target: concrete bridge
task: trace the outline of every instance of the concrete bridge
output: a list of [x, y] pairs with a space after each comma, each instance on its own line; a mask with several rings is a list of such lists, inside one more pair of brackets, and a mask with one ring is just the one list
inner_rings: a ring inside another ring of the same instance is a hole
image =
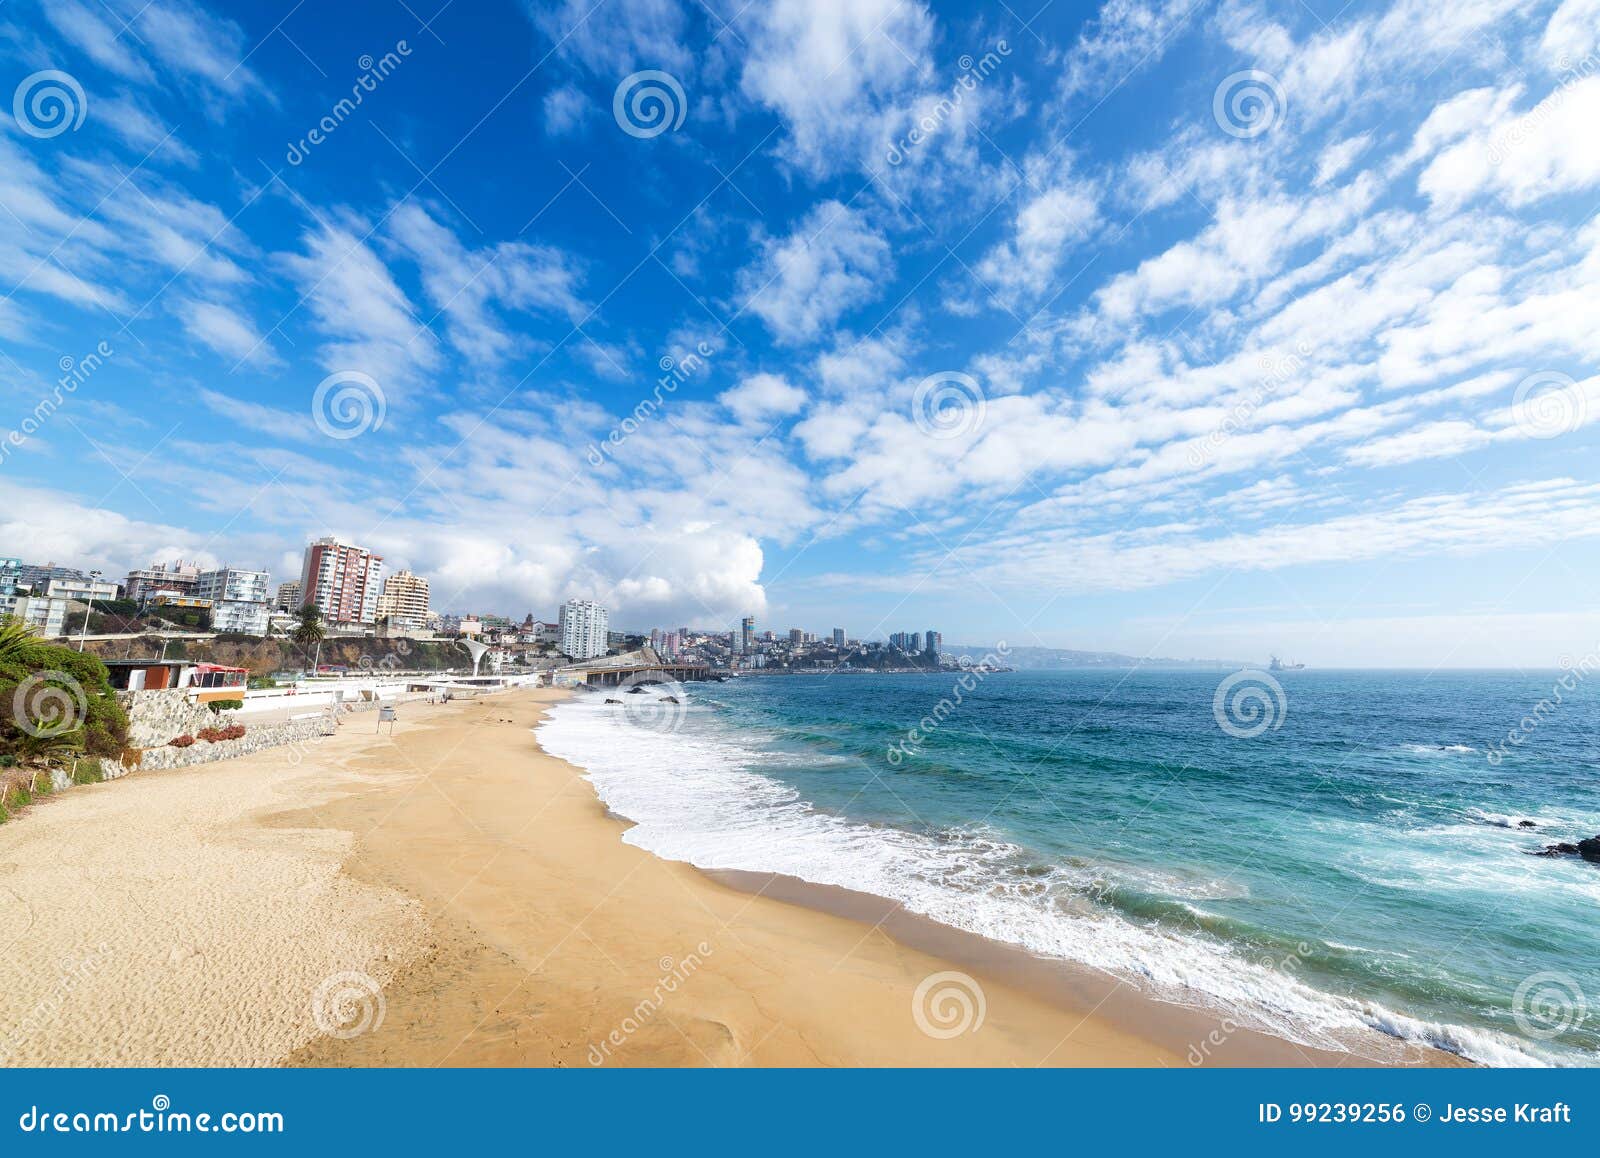
[[664, 660], [650, 647], [619, 656], [603, 657], [558, 669], [557, 675], [574, 678], [594, 687], [615, 687], [626, 685], [659, 684], [677, 682], [703, 681], [710, 678], [710, 665], [699, 663], [676, 663]]

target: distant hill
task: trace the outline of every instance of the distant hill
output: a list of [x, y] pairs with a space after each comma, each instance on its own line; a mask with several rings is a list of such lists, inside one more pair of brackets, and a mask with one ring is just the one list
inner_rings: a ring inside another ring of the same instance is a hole
[[[1241, 661], [1210, 659], [1143, 658], [1117, 653], [1024, 646], [1011, 646], [1002, 661], [1008, 666], [1021, 670], [1057, 670], [1090, 668], [1113, 669], [1150, 668], [1212, 670], [1234, 670], [1259, 664]], [[977, 660], [997, 654], [995, 646], [981, 647], [963, 645], [943, 648], [943, 654]]]

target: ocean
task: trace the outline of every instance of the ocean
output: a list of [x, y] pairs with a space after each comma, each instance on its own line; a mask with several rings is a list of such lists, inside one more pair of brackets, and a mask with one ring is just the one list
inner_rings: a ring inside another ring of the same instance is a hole
[[748, 677], [663, 691], [587, 694], [556, 707], [538, 734], [545, 749], [583, 768], [610, 810], [636, 823], [623, 838], [657, 855], [711, 870], [773, 872], [880, 896], [948, 926], [1117, 975], [1155, 996], [1314, 1047], [1339, 1050], [1369, 1029], [1492, 1065], [1593, 1065], [1600, 1061], [1600, 863], [1528, 855], [1550, 843], [1600, 835], [1600, 697], [1589, 672], [1226, 672], [1095, 671]]

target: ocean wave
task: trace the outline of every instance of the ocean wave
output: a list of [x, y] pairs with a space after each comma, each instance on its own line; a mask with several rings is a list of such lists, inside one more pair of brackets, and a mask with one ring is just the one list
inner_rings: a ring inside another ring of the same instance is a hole
[[854, 821], [815, 809], [794, 789], [752, 769], [774, 766], [774, 754], [753, 737], [730, 728], [690, 726], [666, 738], [630, 723], [625, 713], [607, 713], [591, 700], [577, 700], [553, 708], [537, 735], [547, 751], [582, 768], [609, 810], [634, 822], [622, 839], [655, 855], [705, 869], [767, 872], [883, 897], [947, 926], [1123, 977], [1163, 1000], [1222, 1013], [1240, 1024], [1315, 1048], [1347, 1052], [1351, 1036], [1367, 1028], [1491, 1065], [1543, 1066], [1554, 1061], [1509, 1035], [1425, 1022], [1378, 1006], [1315, 989], [1295, 975], [1300, 963], [1257, 960], [1228, 944], [1131, 918], [1093, 900], [1108, 886], [1167, 889], [1187, 905], [1227, 886], [1141, 872], [1121, 880], [1115, 866], [1041, 866], [1017, 845], [984, 830], [922, 832]]

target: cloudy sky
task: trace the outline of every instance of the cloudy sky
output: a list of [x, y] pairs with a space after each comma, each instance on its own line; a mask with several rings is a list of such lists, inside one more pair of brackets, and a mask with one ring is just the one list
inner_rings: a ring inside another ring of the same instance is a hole
[[557, 0], [541, 3], [194, 4], [188, 0], [11, 0], [0, 17], [0, 264], [0, 554], [120, 570], [180, 555], [294, 576], [307, 539], [337, 533], [433, 579], [436, 608], [548, 616], [569, 595], [599, 596], [620, 626], [843, 626], [859, 638], [937, 626], [951, 643], [1047, 645], [1256, 660], [1272, 650], [1319, 665], [1550, 666], [1600, 647], [1600, 220], [1600, 0], [1189, 2], [928, 4], [917, 0]]

